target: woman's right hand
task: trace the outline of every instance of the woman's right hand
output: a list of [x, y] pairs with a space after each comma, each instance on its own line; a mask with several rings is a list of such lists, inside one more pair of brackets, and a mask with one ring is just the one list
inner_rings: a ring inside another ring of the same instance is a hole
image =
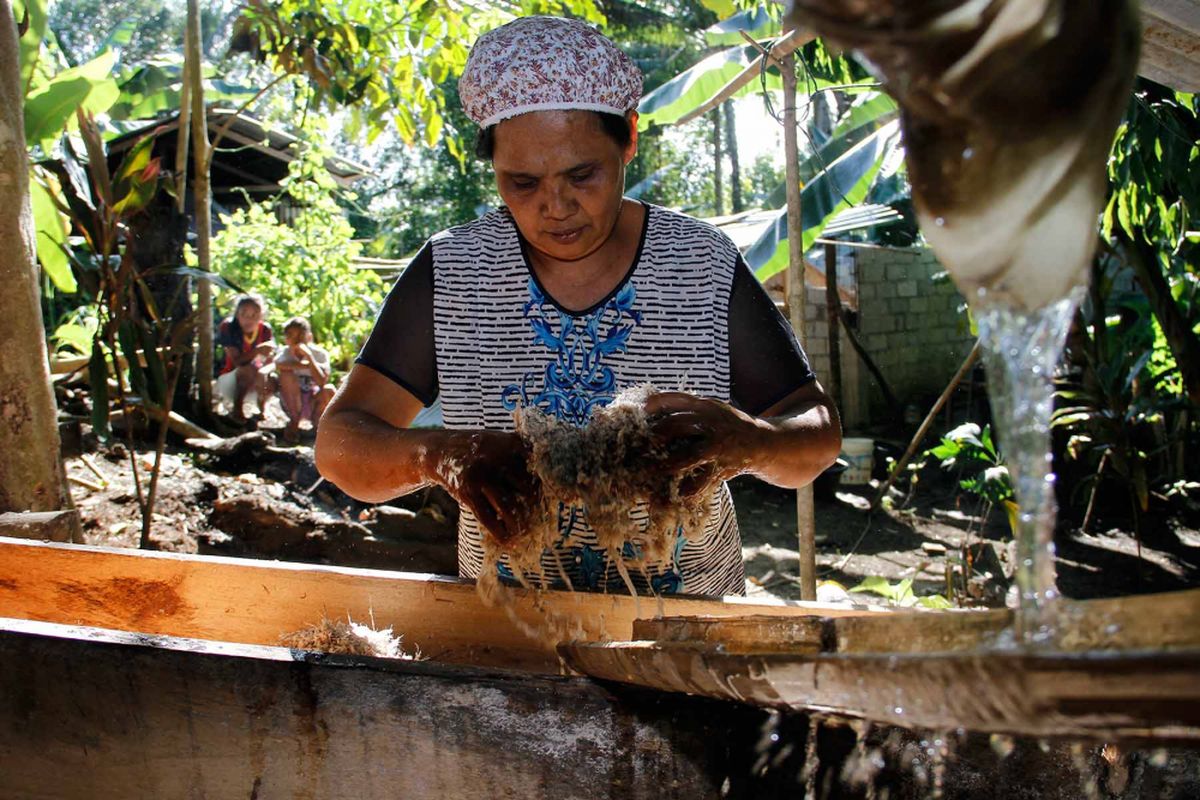
[[529, 450], [520, 436], [515, 433], [485, 430], [455, 435], [456, 441], [442, 453], [435, 467], [436, 480], [462, 505], [471, 511], [486, 531], [506, 550], [525, 538], [542, 519], [545, 512], [541, 482], [528, 466]]

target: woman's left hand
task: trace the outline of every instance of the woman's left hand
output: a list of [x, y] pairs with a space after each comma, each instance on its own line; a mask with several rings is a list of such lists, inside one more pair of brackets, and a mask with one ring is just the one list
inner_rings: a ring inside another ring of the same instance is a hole
[[686, 475], [680, 485], [680, 493], [687, 497], [701, 490], [716, 478], [725, 480], [750, 470], [763, 437], [764, 429], [759, 421], [723, 402], [679, 392], [662, 392], [651, 395], [645, 405], [654, 444], [667, 454], [665, 462], [658, 462], [655, 467]]

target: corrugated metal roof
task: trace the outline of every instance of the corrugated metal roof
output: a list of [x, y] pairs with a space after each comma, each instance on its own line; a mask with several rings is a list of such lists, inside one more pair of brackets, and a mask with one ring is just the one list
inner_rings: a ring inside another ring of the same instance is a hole
[[1143, 76], [1181, 91], [1200, 92], [1200, 0], [1142, 0], [1141, 5], [1144, 27], [1141, 60], [1139, 71]]

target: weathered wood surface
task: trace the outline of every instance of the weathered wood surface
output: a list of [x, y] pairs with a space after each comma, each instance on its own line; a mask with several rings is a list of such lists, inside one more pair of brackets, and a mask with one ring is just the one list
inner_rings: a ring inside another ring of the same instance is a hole
[[738, 619], [662, 619], [635, 623], [634, 633], [657, 641], [564, 644], [559, 648], [570, 666], [594, 677], [763, 705], [827, 711], [889, 724], [1045, 735], [1109, 735], [1200, 740], [1200, 590], [1068, 604], [1061, 619], [1058, 649], [1021, 650], [1011, 643], [1009, 612], [915, 612], [884, 615], [796, 620], [753, 617]]
[[70, 542], [74, 531], [80, 526], [78, 511], [70, 509], [55, 511], [29, 512], [8, 512], [0, 513], [0, 536], [36, 539], [60, 542]]
[[1141, 7], [1144, 28], [1139, 73], [1175, 89], [1191, 92], [1200, 91], [1200, 3], [1195, 0], [1142, 0]]
[[977, 731], [1046, 736], [1068, 736], [1200, 739], [1200, 651], [1038, 655], [1010, 652], [915, 654], [730, 654], [680, 643], [630, 642], [563, 645], [562, 649], [571, 666], [594, 677], [765, 706], [833, 713], [888, 724], [935, 729], [964, 728]]
[[302, 661], [285, 648], [213, 643], [5, 620], [0, 627], [0, 792], [4, 798], [407, 798], [413, 800], [520, 798], [675, 798], [762, 797], [752, 784], [752, 765], [766, 712], [708, 699], [605, 687], [591, 681], [417, 662], [341, 657]]
[[781, 616], [825, 616], [873, 613], [834, 605], [796, 602], [754, 603], [737, 597], [720, 600], [630, 598], [626, 596], [563, 592], [534, 593], [516, 589], [510, 593], [511, 607], [488, 607], [481, 602], [472, 582], [439, 576], [114, 549], [0, 538], [0, 616], [228, 642], [275, 645], [280, 637], [327, 618], [372, 621], [379, 627], [390, 627], [429, 658], [443, 662], [505, 667], [558, 673], [561, 666], [552, 641], [538, 641], [521, 633], [518, 624], [536, 628], [546, 620], [542, 608], [551, 608], [554, 614], [592, 621], [583, 630], [583, 638], [628, 640], [634, 619], [658, 615], [731, 616], [768, 613]]

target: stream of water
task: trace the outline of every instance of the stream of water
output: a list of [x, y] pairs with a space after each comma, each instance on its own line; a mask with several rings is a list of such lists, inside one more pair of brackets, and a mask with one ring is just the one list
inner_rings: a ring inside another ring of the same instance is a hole
[[1067, 296], [1032, 312], [1015, 308], [994, 300], [981, 288], [972, 305], [978, 326], [989, 382], [989, 392], [1000, 445], [1007, 461], [1019, 509], [1018, 519], [1016, 579], [1020, 600], [1017, 618], [1018, 640], [1027, 646], [1054, 644], [1055, 634], [1056, 589], [1053, 536], [1056, 514], [1050, 440], [1054, 372], [1076, 308], [1085, 290], [1080, 286]]

